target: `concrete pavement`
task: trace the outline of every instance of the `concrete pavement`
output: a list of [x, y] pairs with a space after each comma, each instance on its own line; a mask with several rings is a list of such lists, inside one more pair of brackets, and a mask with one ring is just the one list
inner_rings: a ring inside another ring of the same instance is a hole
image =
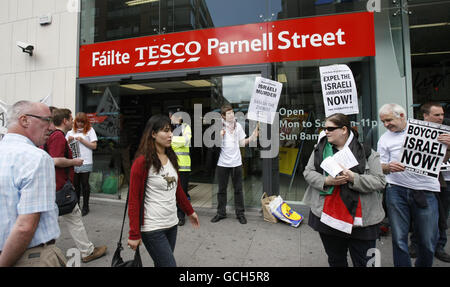
[[[215, 213], [215, 209], [203, 208], [196, 208], [200, 221], [200, 229], [194, 229], [187, 220], [185, 226], [179, 227], [175, 252], [175, 258], [179, 267], [328, 267], [327, 258], [318, 233], [311, 229], [307, 224], [309, 209], [305, 206], [290, 206], [305, 217], [299, 228], [295, 228], [281, 222], [275, 224], [264, 221], [262, 216], [258, 209], [246, 210], [247, 224], [241, 225], [234, 215], [234, 210], [228, 210], [228, 217], [217, 223], [209, 222]], [[109, 267], [119, 236], [125, 201], [97, 198], [91, 198], [90, 212], [83, 220], [90, 240], [96, 245], [107, 245], [108, 249], [106, 256], [85, 264], [81, 262], [81, 267]], [[381, 257], [381, 267], [393, 267], [391, 236], [386, 236], [376, 241]], [[65, 253], [75, 245], [64, 222], [60, 219], [61, 235], [56, 244]], [[126, 220], [122, 242], [125, 247], [122, 253], [124, 260], [132, 259], [133, 252], [127, 248], [128, 224]], [[144, 267], [153, 267], [153, 262], [143, 245], [140, 250]], [[443, 262], [435, 258], [434, 266], [450, 267], [450, 263]], [[445, 251], [450, 252], [448, 243]], [[347, 260], [351, 266], [350, 256]]]

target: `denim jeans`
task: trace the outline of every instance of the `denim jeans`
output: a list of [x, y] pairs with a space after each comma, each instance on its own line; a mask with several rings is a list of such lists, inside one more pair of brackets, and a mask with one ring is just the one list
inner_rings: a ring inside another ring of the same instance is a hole
[[[443, 210], [443, 212], [442, 210], [446, 223], [449, 215], [450, 193], [450, 182], [448, 182], [446, 187], [441, 187], [441, 191], [439, 195]], [[447, 242], [447, 237], [446, 230], [448, 229], [439, 227], [439, 235], [435, 250], [435, 253], [439, 252], [443, 252]], [[411, 245], [413, 245], [417, 250], [417, 238], [416, 238], [414, 230], [413, 229], [410, 237]]]
[[408, 235], [411, 224], [417, 237], [417, 259], [414, 266], [421, 267], [431, 267], [433, 262], [434, 253], [439, 233], [438, 228], [438, 203], [435, 195], [431, 192], [424, 192], [428, 206], [424, 208], [420, 208], [416, 203], [413, 197], [414, 190], [396, 185], [388, 184], [386, 190], [386, 201], [388, 213], [392, 231], [392, 238], [394, 266], [400, 266], [411, 267], [411, 261], [408, 248]]
[[142, 240], [146, 248], [154, 262], [154, 267], [176, 267], [176, 262], [173, 254], [175, 247], [177, 232], [177, 225], [170, 228], [151, 231], [141, 233]]
[[[449, 215], [450, 195], [450, 181], [446, 181], [447, 186], [442, 188], [441, 189], [441, 193], [439, 194], [443, 209], [444, 217], [446, 222], [447, 222]], [[447, 242], [447, 238], [446, 229], [440, 229], [439, 232], [439, 238], [436, 247], [436, 251], [444, 251], [444, 248]]]

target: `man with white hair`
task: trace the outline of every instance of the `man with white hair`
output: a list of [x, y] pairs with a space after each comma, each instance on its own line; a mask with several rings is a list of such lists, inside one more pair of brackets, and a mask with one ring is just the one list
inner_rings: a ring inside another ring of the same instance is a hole
[[438, 202], [434, 192], [440, 192], [440, 185], [437, 179], [407, 171], [400, 161], [402, 146], [405, 139], [407, 123], [405, 110], [397, 104], [386, 104], [379, 109], [379, 116], [387, 130], [380, 138], [378, 142], [378, 150], [383, 171], [386, 175], [387, 186], [386, 191], [386, 203], [389, 220], [391, 224], [394, 266], [411, 266], [411, 260], [408, 248], [408, 235], [411, 225], [416, 233], [418, 242], [416, 266], [428, 267], [432, 266], [438, 234]]
[[0, 143], [0, 266], [66, 266], [66, 258], [59, 248], [55, 247], [55, 240], [61, 235], [58, 223], [58, 208], [55, 202], [55, 174], [53, 160], [47, 153], [37, 147], [45, 143], [54, 127], [49, 107], [44, 104], [25, 101], [19, 101], [8, 110], [7, 125], [8, 132]]

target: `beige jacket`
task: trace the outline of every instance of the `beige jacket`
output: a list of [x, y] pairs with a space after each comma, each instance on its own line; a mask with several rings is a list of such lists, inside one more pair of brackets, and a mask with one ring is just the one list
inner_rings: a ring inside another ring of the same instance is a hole
[[[384, 219], [385, 215], [382, 205], [382, 192], [385, 187], [386, 183], [385, 177], [382, 171], [378, 153], [372, 150], [371, 154], [366, 161], [365, 174], [355, 174], [354, 183], [348, 183], [351, 189], [359, 192], [361, 203], [363, 227], [379, 223]], [[314, 165], [314, 151], [310, 157], [307, 165], [303, 174], [308, 185], [303, 200], [304, 203], [310, 207], [313, 214], [320, 218], [322, 213], [325, 197], [319, 194], [320, 191], [325, 191], [324, 184], [326, 176], [317, 172]]]

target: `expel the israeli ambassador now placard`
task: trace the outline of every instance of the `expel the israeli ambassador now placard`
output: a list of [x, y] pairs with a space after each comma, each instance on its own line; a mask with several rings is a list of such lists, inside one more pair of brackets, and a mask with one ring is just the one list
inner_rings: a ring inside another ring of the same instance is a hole
[[440, 143], [437, 139], [441, 133], [450, 133], [450, 126], [412, 119], [408, 119], [408, 123], [406, 129], [406, 134], [400, 161], [405, 165], [405, 170], [432, 177], [437, 179], [447, 150], [447, 145]]

